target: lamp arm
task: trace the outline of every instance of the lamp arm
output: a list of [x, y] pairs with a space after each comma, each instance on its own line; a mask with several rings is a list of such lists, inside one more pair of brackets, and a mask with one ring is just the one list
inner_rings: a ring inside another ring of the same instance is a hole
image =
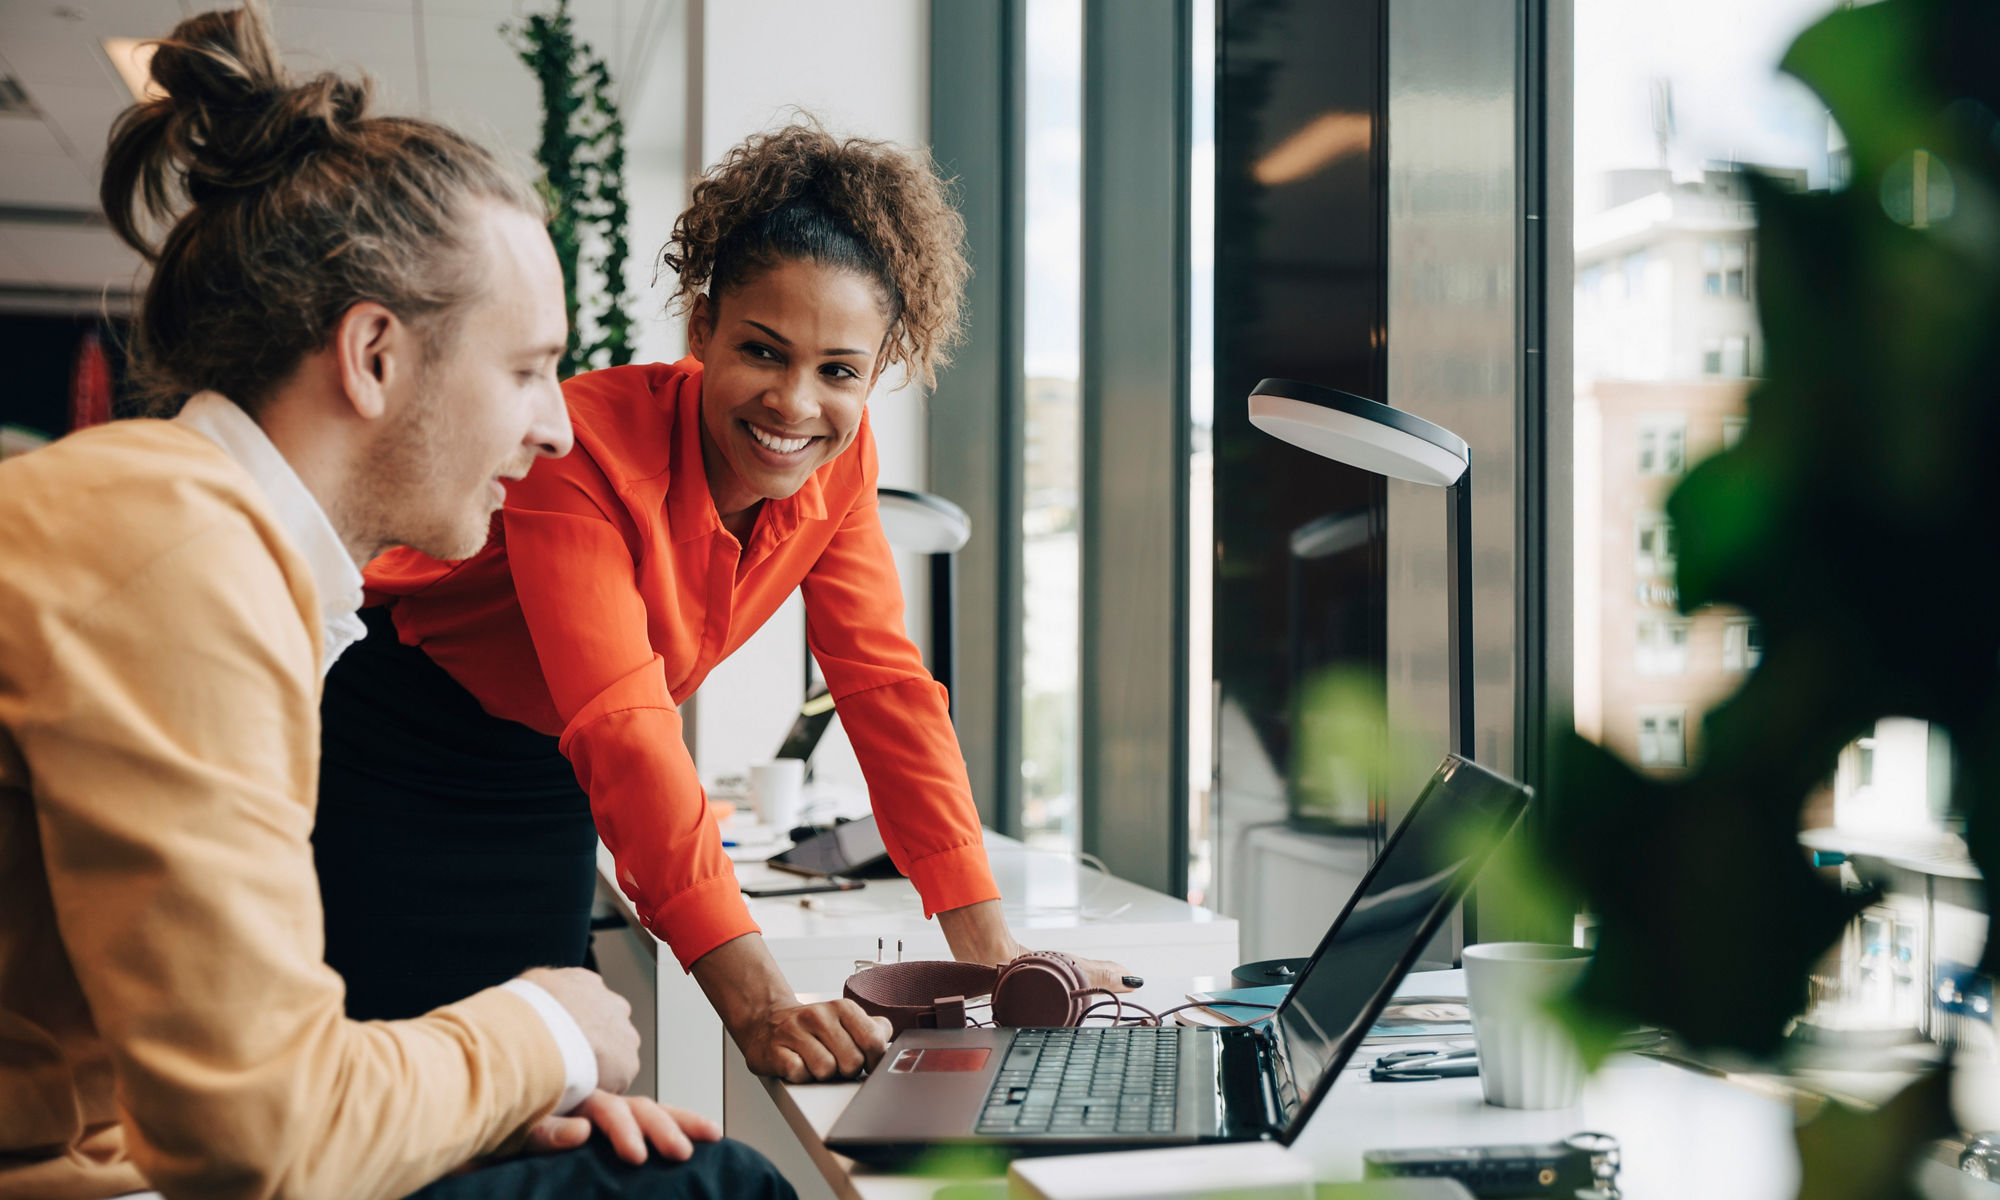
[[1467, 760], [1475, 760], [1474, 669], [1472, 614], [1472, 475], [1468, 453], [1467, 467], [1457, 480], [1446, 488], [1448, 577], [1450, 615], [1449, 662], [1450, 740], [1455, 752]]

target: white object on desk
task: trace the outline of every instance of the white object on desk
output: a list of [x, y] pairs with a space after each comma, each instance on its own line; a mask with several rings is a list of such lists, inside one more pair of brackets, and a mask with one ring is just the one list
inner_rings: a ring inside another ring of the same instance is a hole
[[759, 820], [769, 829], [782, 832], [797, 824], [804, 781], [805, 763], [802, 759], [783, 758], [751, 766], [750, 771], [750, 791]]
[[1464, 951], [1466, 987], [1479, 1056], [1481, 1081], [1487, 1102], [1506, 1107], [1528, 1109], [1567, 1108], [1577, 1103], [1586, 1070], [1572, 1038], [1550, 1009], [1551, 1000], [1577, 986], [1589, 964], [1592, 952], [1570, 946], [1517, 942], [1496, 942], [1467, 946]]
[[1008, 1200], [1177, 1200], [1226, 1195], [1231, 1200], [1310, 1200], [1312, 1194], [1310, 1165], [1274, 1143], [1242, 1143], [1016, 1160], [1009, 1171]]

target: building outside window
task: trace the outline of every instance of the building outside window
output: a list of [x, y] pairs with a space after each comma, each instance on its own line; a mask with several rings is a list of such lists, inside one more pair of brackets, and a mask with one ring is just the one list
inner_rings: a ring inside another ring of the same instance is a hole
[[[1716, 609], [1679, 613], [1674, 532], [1664, 516], [1668, 497], [1687, 469], [1742, 441], [1760, 357], [1758, 317], [1753, 304], [1757, 210], [1746, 180], [1751, 169], [1785, 189], [1810, 192], [1847, 187], [1853, 172], [1844, 137], [1819, 98], [1800, 82], [1773, 69], [1799, 32], [1837, 6], [1837, 0], [1575, 0], [1574, 11], [1574, 506], [1575, 715], [1578, 730], [1652, 772], [1673, 773], [1698, 756], [1702, 714], [1743, 685], [1762, 657], [1762, 634], [1752, 615]], [[1913, 831], [1931, 827], [1949, 789], [1950, 747], [1921, 721], [1886, 721], [1842, 755], [1832, 791], [1835, 824]], [[1679, 462], [1675, 465], [1664, 430], [1680, 421]], [[1643, 298], [1629, 297], [1643, 275]]]

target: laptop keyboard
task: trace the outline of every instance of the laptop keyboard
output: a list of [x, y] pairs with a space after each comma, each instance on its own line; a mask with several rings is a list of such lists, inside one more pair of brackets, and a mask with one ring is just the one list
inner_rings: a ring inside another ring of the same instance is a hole
[[980, 1134], [1167, 1134], [1175, 1130], [1179, 1041], [1177, 1029], [1126, 1026], [1018, 1030], [975, 1130]]

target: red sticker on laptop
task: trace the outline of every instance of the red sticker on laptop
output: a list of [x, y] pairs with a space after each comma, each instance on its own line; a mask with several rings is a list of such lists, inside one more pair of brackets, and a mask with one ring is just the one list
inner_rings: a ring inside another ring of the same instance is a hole
[[967, 1072], [980, 1070], [987, 1064], [992, 1052], [991, 1048], [931, 1048], [922, 1050], [908, 1049], [900, 1051], [889, 1068], [889, 1073]]

